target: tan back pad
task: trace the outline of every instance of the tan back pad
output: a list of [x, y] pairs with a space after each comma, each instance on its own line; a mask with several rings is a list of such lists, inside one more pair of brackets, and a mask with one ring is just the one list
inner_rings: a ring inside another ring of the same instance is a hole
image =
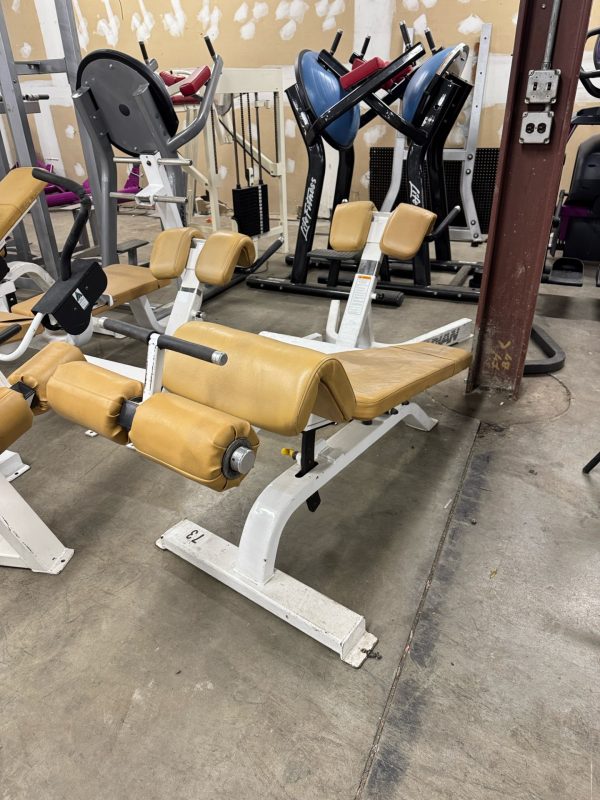
[[376, 209], [372, 201], [358, 201], [354, 202], [342, 203], [336, 207], [333, 215], [330, 232], [330, 244], [334, 250], [344, 252], [353, 252], [362, 251], [366, 244], [373, 214]]
[[21, 167], [11, 170], [0, 182], [0, 239], [5, 237], [20, 220], [43, 190], [46, 184], [34, 178], [30, 167]]
[[382, 253], [392, 258], [400, 260], [410, 260], [417, 254], [425, 238], [431, 231], [437, 218], [434, 213], [422, 208], [403, 203], [402, 202], [392, 213], [387, 223], [381, 240], [380, 247]]
[[251, 266], [255, 259], [255, 250], [253, 242], [248, 236], [233, 231], [218, 231], [211, 234], [206, 241], [202, 249], [196, 265], [196, 276], [200, 282], [216, 286], [225, 285], [231, 280], [236, 266], [247, 267]]

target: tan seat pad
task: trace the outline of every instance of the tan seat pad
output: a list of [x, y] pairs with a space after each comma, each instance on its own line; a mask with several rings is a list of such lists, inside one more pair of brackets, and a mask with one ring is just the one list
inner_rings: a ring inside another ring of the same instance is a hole
[[47, 184], [34, 178], [30, 167], [21, 167], [11, 170], [0, 182], [0, 238], [4, 238], [15, 226], [25, 214]]
[[[125, 264], [115, 264], [105, 268], [107, 279], [107, 286], [105, 293], [113, 298], [113, 306], [103, 305], [95, 307], [93, 311], [94, 316], [104, 313], [112, 307], [118, 306], [151, 293], [169, 284], [169, 279], [157, 280], [148, 268]], [[33, 316], [32, 308], [43, 295], [39, 294], [17, 303], [12, 308], [12, 312], [20, 314], [24, 316], [28, 315]]]
[[354, 418], [364, 420], [373, 419], [401, 403], [409, 400], [421, 392], [465, 369], [471, 363], [471, 354], [464, 350], [428, 343], [421, 343], [338, 353], [337, 357], [346, 371], [352, 385], [356, 399]]
[[21, 394], [9, 388], [0, 388], [0, 453], [3, 452], [31, 427], [33, 418], [32, 413], [27, 402]]
[[5, 312], [0, 310], [0, 332], [13, 325], [18, 324], [20, 325], [20, 330], [8, 340], [2, 343], [4, 344], [11, 343], [22, 340], [30, 326], [30, 324], [33, 318], [31, 314], [27, 313]]
[[108, 283], [105, 293], [113, 298], [113, 305], [120, 305], [148, 294], [169, 284], [169, 279], [161, 280], [156, 279], [148, 268], [125, 264], [115, 264], [105, 268]]

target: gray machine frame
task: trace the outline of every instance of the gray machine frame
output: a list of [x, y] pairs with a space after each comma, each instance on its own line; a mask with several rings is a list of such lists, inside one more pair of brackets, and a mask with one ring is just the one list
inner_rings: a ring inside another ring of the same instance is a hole
[[[20, 90], [18, 77], [40, 75], [65, 74], [72, 91], [74, 91], [78, 66], [81, 60], [81, 55], [74, 12], [70, 0], [54, 0], [64, 58], [15, 60], [4, 13], [0, 8], [0, 93], [2, 97], [1, 113], [5, 114], [13, 141], [16, 155], [21, 166], [37, 166], [37, 159], [27, 115], [39, 111], [39, 104], [26, 99]], [[58, 250], [48, 208], [42, 193], [31, 209], [32, 218], [42, 261], [47, 271], [56, 279], [58, 273]], [[99, 186], [92, 143], [86, 131], [81, 131], [81, 142], [92, 193], [96, 197]], [[13, 233], [13, 237], [18, 257], [29, 262], [33, 260], [31, 250], [23, 224], [19, 224]], [[5, 147], [0, 139], [0, 179], [6, 175], [10, 167]]]
[[103, 265], [118, 263], [117, 244], [117, 201], [120, 196], [117, 190], [117, 163], [140, 163], [145, 169], [144, 155], [151, 156], [156, 166], [166, 168], [174, 195], [155, 198], [162, 203], [173, 203], [184, 208], [186, 201], [185, 177], [182, 170], [190, 161], [179, 157], [178, 150], [201, 133], [209, 118], [223, 66], [222, 58], [215, 53], [211, 77], [205, 86], [199, 112], [191, 123], [169, 136], [156, 112], [156, 105], [151, 95], [149, 82], [141, 86], [133, 96], [127, 95], [127, 102], [135, 104], [139, 114], [130, 120], [130, 125], [136, 120], [144, 125], [144, 136], [156, 145], [153, 153], [140, 152], [138, 157], [115, 157], [109, 134], [111, 126], [102, 110], [94, 105], [92, 88], [83, 85], [74, 91], [73, 98], [78, 116], [93, 144], [100, 186], [95, 205], [100, 229], [100, 249]]

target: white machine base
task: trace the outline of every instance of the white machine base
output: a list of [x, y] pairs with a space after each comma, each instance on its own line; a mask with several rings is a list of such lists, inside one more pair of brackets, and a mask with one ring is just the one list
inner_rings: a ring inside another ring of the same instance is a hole
[[[174, 553], [336, 652], [344, 662], [359, 668], [378, 640], [367, 632], [365, 618], [275, 568], [278, 546], [286, 524], [294, 512], [380, 438], [401, 422], [423, 431], [430, 431], [437, 422], [414, 403], [406, 403], [365, 425], [358, 421], [349, 422], [328, 438], [319, 440], [315, 448], [316, 467], [302, 475], [298, 475], [299, 455], [295, 454], [295, 463], [271, 482], [256, 499], [247, 517], [238, 547], [189, 520], [184, 520], [167, 531], [157, 542], [158, 546]], [[322, 427], [324, 420], [311, 416], [307, 430]]]
[[23, 462], [19, 454], [13, 451], [8, 450], [0, 454], [0, 474], [4, 476], [9, 482], [11, 482], [29, 470], [31, 467]]
[[65, 547], [19, 494], [4, 476], [0, 473], [0, 566], [27, 568], [35, 572], [54, 574], [60, 573], [71, 558], [74, 551]]
[[356, 668], [360, 667], [377, 642], [377, 638], [366, 631], [365, 618], [359, 615], [277, 569], [266, 584], [258, 585], [236, 571], [238, 548], [220, 537], [188, 520], [183, 520], [168, 531], [157, 542], [158, 546], [174, 553], [318, 641], [338, 653], [343, 661]]

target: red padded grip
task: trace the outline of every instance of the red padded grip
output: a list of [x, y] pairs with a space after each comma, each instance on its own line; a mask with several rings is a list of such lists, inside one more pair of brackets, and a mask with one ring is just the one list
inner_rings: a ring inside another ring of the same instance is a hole
[[184, 76], [174, 75], [172, 72], [162, 71], [158, 74], [165, 84], [168, 87], [176, 84], [184, 80]]
[[344, 90], [348, 90], [380, 70], [386, 66], [386, 62], [382, 59], [378, 57], [374, 57], [365, 62], [361, 59], [354, 59], [352, 66], [352, 71], [344, 75], [340, 79], [340, 84]]
[[201, 87], [207, 83], [211, 76], [211, 69], [207, 66], [205, 66], [196, 70], [181, 83], [179, 87], [181, 94], [188, 97], [197, 93]]
[[171, 100], [174, 106], [181, 105], [192, 105], [200, 103], [200, 99], [196, 95], [184, 96], [179, 93], [171, 96]]
[[[348, 73], [340, 78], [340, 84], [344, 90], [348, 90], [357, 84], [363, 81], [375, 73], [387, 67], [390, 62], [384, 60], [379, 57], [374, 57], [365, 62], [358, 58], [353, 61], [352, 67], [352, 71]], [[410, 66], [401, 70], [397, 73], [384, 84], [382, 88], [390, 90], [412, 70]]]

